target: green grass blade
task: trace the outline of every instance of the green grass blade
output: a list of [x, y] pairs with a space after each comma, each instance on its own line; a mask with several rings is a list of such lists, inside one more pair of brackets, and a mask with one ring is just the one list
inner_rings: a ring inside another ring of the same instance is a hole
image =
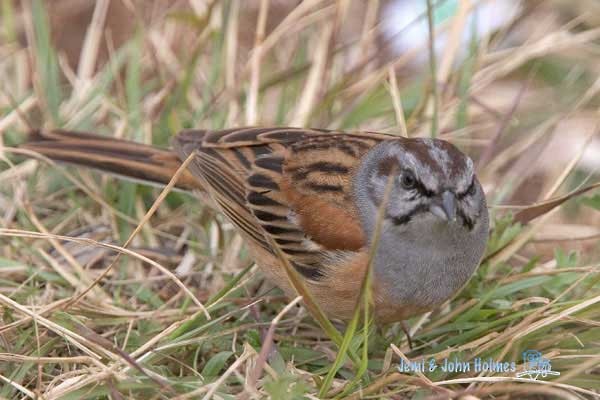
[[49, 22], [43, 0], [33, 0], [31, 4], [32, 19], [34, 25], [36, 60], [36, 68], [42, 92], [49, 116], [55, 125], [61, 126], [59, 109], [63, 99], [60, 82], [60, 73], [57, 54], [50, 40], [51, 36]]

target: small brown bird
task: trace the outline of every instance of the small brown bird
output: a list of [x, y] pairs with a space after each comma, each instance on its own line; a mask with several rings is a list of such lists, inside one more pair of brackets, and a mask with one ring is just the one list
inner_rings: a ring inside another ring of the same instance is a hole
[[90, 167], [144, 181], [167, 184], [184, 159], [194, 152], [195, 157], [176, 185], [181, 189], [198, 192], [226, 215], [244, 237], [251, 253], [263, 272], [290, 296], [296, 294], [272, 245], [276, 243], [292, 265], [305, 279], [308, 288], [324, 311], [333, 318], [349, 319], [352, 315], [367, 266], [377, 215], [389, 181], [392, 185], [373, 262], [373, 288], [375, 314], [379, 323], [398, 321], [438, 306], [463, 286], [478, 266], [487, 242], [488, 216], [484, 193], [474, 174], [472, 161], [451, 144], [442, 140], [418, 138], [409, 139], [371, 132], [351, 133], [323, 130], [276, 127], [272, 128], [240, 128], [217, 131], [197, 130], [183, 131], [175, 137], [173, 151], [97, 135], [61, 131], [35, 132], [23, 147], [40, 153], [52, 159]]

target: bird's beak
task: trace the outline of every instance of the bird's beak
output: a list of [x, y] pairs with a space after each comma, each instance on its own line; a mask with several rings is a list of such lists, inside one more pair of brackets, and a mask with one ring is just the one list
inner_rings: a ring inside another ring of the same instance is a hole
[[430, 207], [430, 211], [435, 215], [448, 221], [454, 222], [456, 219], [456, 196], [450, 191], [443, 192], [438, 201], [433, 202]]

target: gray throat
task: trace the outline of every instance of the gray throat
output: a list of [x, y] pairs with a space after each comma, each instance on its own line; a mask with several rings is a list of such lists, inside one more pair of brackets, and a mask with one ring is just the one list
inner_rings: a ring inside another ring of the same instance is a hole
[[466, 283], [478, 265], [485, 248], [487, 236], [487, 215], [479, 220], [471, 232], [457, 223], [449, 223], [429, 213], [425, 213], [403, 225], [397, 226], [389, 221], [384, 221], [374, 261], [374, 276], [381, 289], [386, 291], [394, 303], [399, 304], [413, 305], [417, 307], [432, 307], [440, 304], [450, 297]]

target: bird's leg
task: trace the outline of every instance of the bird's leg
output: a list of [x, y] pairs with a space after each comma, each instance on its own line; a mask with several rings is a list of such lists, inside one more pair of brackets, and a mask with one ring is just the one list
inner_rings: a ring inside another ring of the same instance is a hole
[[406, 323], [405, 320], [403, 320], [399, 322], [406, 336], [408, 343], [410, 349], [413, 350], [413, 344], [409, 328]]

